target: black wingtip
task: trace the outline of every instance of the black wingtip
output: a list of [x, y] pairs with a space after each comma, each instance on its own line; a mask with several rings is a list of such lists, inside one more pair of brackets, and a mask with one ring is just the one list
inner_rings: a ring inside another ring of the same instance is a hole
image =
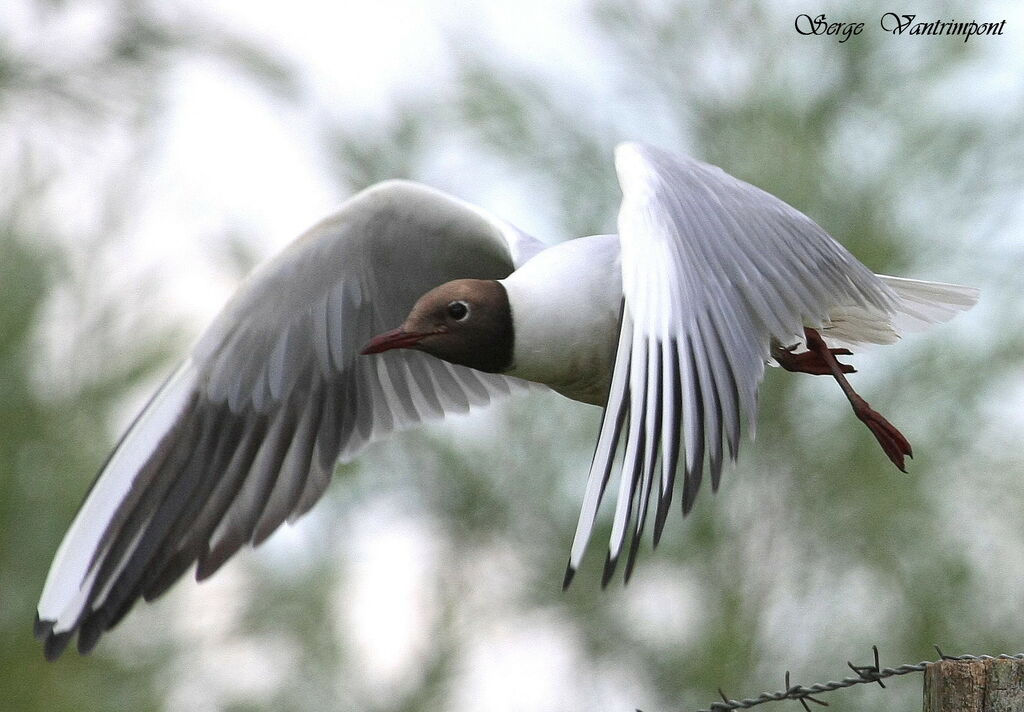
[[41, 619], [36, 611], [33, 626], [34, 637], [43, 643], [43, 651], [45, 659], [49, 662], [54, 662], [61, 656], [74, 634], [74, 630], [61, 633], [52, 632], [57, 621]]
[[602, 589], [606, 588], [614, 574], [617, 563], [617, 558], [612, 558], [609, 552], [606, 559], [602, 576], [601, 585]]
[[44, 620], [40, 619], [38, 612], [36, 612], [34, 617], [33, 628], [33, 634], [36, 639], [40, 641], [44, 640], [50, 633], [56, 621]]
[[221, 542], [211, 549], [206, 549], [199, 555], [195, 571], [195, 581], [201, 582], [214, 574], [231, 556], [235, 552], [235, 548], [230, 548], [225, 542]]
[[692, 509], [696, 499], [696, 494], [693, 488], [688, 481], [684, 486], [683, 493], [681, 500], [681, 505], [682, 513], [684, 517], [688, 515]]
[[184, 551], [170, 558], [159, 572], [148, 581], [143, 589], [142, 595], [145, 602], [151, 602], [165, 593], [187, 570], [193, 563], [196, 555], [190, 551]]
[[277, 529], [280, 523], [272, 518], [268, 519], [264, 519], [261, 517], [254, 530], [250, 540], [253, 547], [259, 546], [269, 538]]
[[571, 562], [569, 562], [566, 567], [566, 568], [562, 584], [562, 591], [566, 591], [571, 584], [574, 578], [576, 571]]
[[691, 471], [688, 469], [685, 476], [682, 497], [682, 511], [684, 516], [688, 515], [692, 509], [696, 500], [702, 482], [703, 470], [698, 470]]
[[657, 506], [654, 525], [653, 538], [653, 547], [657, 547], [661, 539], [670, 509], [672, 497], [670, 492], [667, 496], [660, 497]]
[[626, 562], [623, 581], [624, 585], [628, 585], [632, 575], [637, 558], [641, 537], [638, 535], [634, 535], [632, 539], [630, 548]]
[[77, 646], [79, 653], [86, 654], [90, 652], [96, 645], [103, 632], [109, 628], [106, 609], [101, 609], [92, 613], [85, 619], [80, 627]]
[[722, 470], [722, 460], [720, 454], [716, 456], [713, 456], [710, 462], [710, 473], [712, 493], [717, 493], [720, 485]]
[[74, 634], [73, 630], [60, 633], [53, 633], [52, 629], [47, 636], [44, 643], [44, 657], [49, 662], [54, 662], [60, 657], [70, 642]]

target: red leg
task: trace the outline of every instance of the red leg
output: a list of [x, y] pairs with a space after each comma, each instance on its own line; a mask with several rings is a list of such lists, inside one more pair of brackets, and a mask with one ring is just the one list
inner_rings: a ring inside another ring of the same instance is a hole
[[840, 364], [834, 356], [843, 349], [829, 349], [817, 331], [805, 327], [805, 335], [809, 352], [815, 353], [827, 367], [846, 395], [856, 415], [870, 430], [888, 457], [901, 471], [906, 472], [904, 456], [912, 457], [912, 450], [909, 443], [899, 430], [876, 411], [872, 409], [864, 399], [856, 393], [844, 375], [844, 364]]

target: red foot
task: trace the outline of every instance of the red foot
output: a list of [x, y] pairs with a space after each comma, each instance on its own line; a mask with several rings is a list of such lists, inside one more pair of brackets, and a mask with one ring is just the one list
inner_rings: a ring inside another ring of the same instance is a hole
[[861, 399], [860, 404], [854, 404], [854, 411], [858, 418], [867, 426], [891, 461], [902, 471], [906, 473], [904, 456], [913, 457], [912, 449], [909, 443], [899, 430]]
[[[901, 471], [905, 472], [905, 456], [912, 457], [912, 449], [909, 443], [899, 430], [876, 411], [872, 409], [864, 399], [856, 393], [843, 374], [853, 371], [852, 367], [838, 362], [834, 356], [850, 354], [846, 349], [829, 349], [817, 331], [805, 327], [805, 336], [810, 355], [814, 354], [817, 358], [808, 360], [813, 369], [820, 365], [828, 369], [820, 373], [831, 373], [846, 395], [857, 417], [867, 426], [889, 458]], [[789, 357], [798, 359], [806, 354], [796, 355], [787, 352]], [[818, 371], [805, 371], [812, 374]], [[786, 366], [780, 359], [780, 365]]]
[[[833, 371], [829, 363], [818, 353], [814, 351], [807, 351], [799, 353], [794, 353], [796, 346], [784, 347], [777, 346], [773, 350], [773, 356], [780, 366], [789, 371], [814, 375], [832, 375]], [[850, 350], [843, 348], [827, 349], [832, 356], [838, 356], [853, 355]], [[856, 369], [851, 365], [835, 361], [842, 373], [855, 373]]]

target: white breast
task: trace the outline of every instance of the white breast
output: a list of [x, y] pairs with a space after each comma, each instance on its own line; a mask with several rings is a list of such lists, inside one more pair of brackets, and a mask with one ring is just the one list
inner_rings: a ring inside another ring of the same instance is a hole
[[512, 369], [507, 374], [544, 384], [573, 399], [598, 405], [604, 405], [612, 370], [622, 299], [619, 239], [617, 235], [601, 235], [567, 241], [541, 252], [502, 282], [508, 291], [515, 334]]

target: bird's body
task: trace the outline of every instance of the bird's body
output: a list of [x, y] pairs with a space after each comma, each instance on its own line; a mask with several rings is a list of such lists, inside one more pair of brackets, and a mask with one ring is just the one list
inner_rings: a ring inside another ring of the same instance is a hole
[[615, 462], [622, 464], [606, 579], [632, 531], [628, 571], [645, 524], [650, 498], [656, 496], [655, 538], [660, 532], [679, 470], [684, 513], [690, 508], [706, 470], [717, 487], [726, 450], [735, 459], [743, 427], [753, 434], [758, 383], [772, 357], [791, 370], [833, 374], [894, 463], [901, 467], [910, 444], [848, 387], [835, 347], [894, 342], [901, 331], [947, 320], [977, 301], [976, 289], [874, 275], [813, 222], [790, 206], [714, 167], [639, 144], [623, 144], [615, 153], [623, 195], [618, 235], [592, 236], [549, 247], [474, 206], [410, 182], [390, 181], [363, 191], [251, 275], [124, 436], [102, 470], [55, 556], [39, 605], [36, 629], [49, 658], [57, 657], [77, 631], [85, 652], [141, 598], [157, 597], [195, 563], [197, 579], [208, 577], [245, 543], [259, 544], [282, 523], [304, 514], [323, 493], [336, 460], [352, 459], [367, 443], [396, 429], [489, 403], [535, 382], [605, 411], [566, 579], [579, 565]]

